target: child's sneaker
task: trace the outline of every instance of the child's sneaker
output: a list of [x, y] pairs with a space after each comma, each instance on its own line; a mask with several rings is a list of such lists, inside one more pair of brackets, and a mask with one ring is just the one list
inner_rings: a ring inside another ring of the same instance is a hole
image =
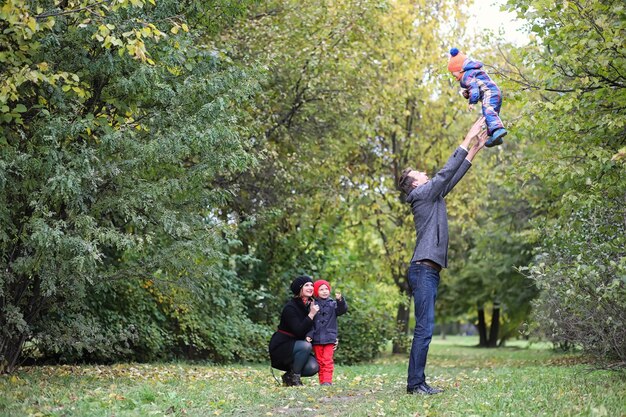
[[500, 145], [504, 142], [502, 138], [507, 135], [508, 132], [504, 128], [500, 128], [494, 132], [492, 136], [488, 138], [487, 142], [485, 144], [486, 147], [493, 147], [499, 145]]

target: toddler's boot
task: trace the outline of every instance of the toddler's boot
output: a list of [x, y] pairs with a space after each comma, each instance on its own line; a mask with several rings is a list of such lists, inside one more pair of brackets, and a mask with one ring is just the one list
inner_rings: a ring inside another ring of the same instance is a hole
[[492, 147], [500, 145], [504, 142], [502, 138], [507, 135], [508, 132], [504, 128], [500, 128], [493, 132], [492, 136], [490, 136], [485, 144], [486, 147]]

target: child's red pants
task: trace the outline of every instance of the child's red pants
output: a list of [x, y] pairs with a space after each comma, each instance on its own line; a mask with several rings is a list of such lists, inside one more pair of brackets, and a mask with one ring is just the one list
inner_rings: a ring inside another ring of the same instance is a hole
[[320, 368], [319, 373], [319, 383], [332, 383], [332, 380], [334, 368], [334, 362], [333, 358], [334, 352], [334, 344], [324, 344], [322, 345], [313, 345], [313, 349]]

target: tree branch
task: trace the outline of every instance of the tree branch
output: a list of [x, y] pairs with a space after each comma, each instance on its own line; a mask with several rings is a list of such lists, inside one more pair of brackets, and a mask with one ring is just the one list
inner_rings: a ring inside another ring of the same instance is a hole
[[64, 11], [54, 12], [43, 13], [34, 17], [38, 20], [44, 19], [49, 17], [53, 17], [71, 14], [76, 13], [87, 10], [91, 10], [93, 8], [105, 3], [110, 3], [110, 1], [104, 0], [97, 3], [80, 8], [76, 9], [68, 10]]

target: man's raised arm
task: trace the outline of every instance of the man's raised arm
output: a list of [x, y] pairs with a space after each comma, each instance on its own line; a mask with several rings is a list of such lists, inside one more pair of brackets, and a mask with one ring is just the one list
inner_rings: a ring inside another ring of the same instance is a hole
[[[486, 140], [486, 130], [481, 130], [485, 119], [484, 117], [480, 117], [472, 126], [460, 146], [460, 147], [468, 151], [464, 161], [459, 166], [450, 181], [445, 186], [443, 190], [443, 196], [445, 197], [454, 187], [471, 167], [471, 162], [476, 154], [484, 145], [484, 140], [479, 148], [477, 146], [480, 142], [480, 138], [483, 132], [485, 133], [485, 142]], [[478, 141], [470, 149], [470, 145], [476, 136], [478, 136]]]

